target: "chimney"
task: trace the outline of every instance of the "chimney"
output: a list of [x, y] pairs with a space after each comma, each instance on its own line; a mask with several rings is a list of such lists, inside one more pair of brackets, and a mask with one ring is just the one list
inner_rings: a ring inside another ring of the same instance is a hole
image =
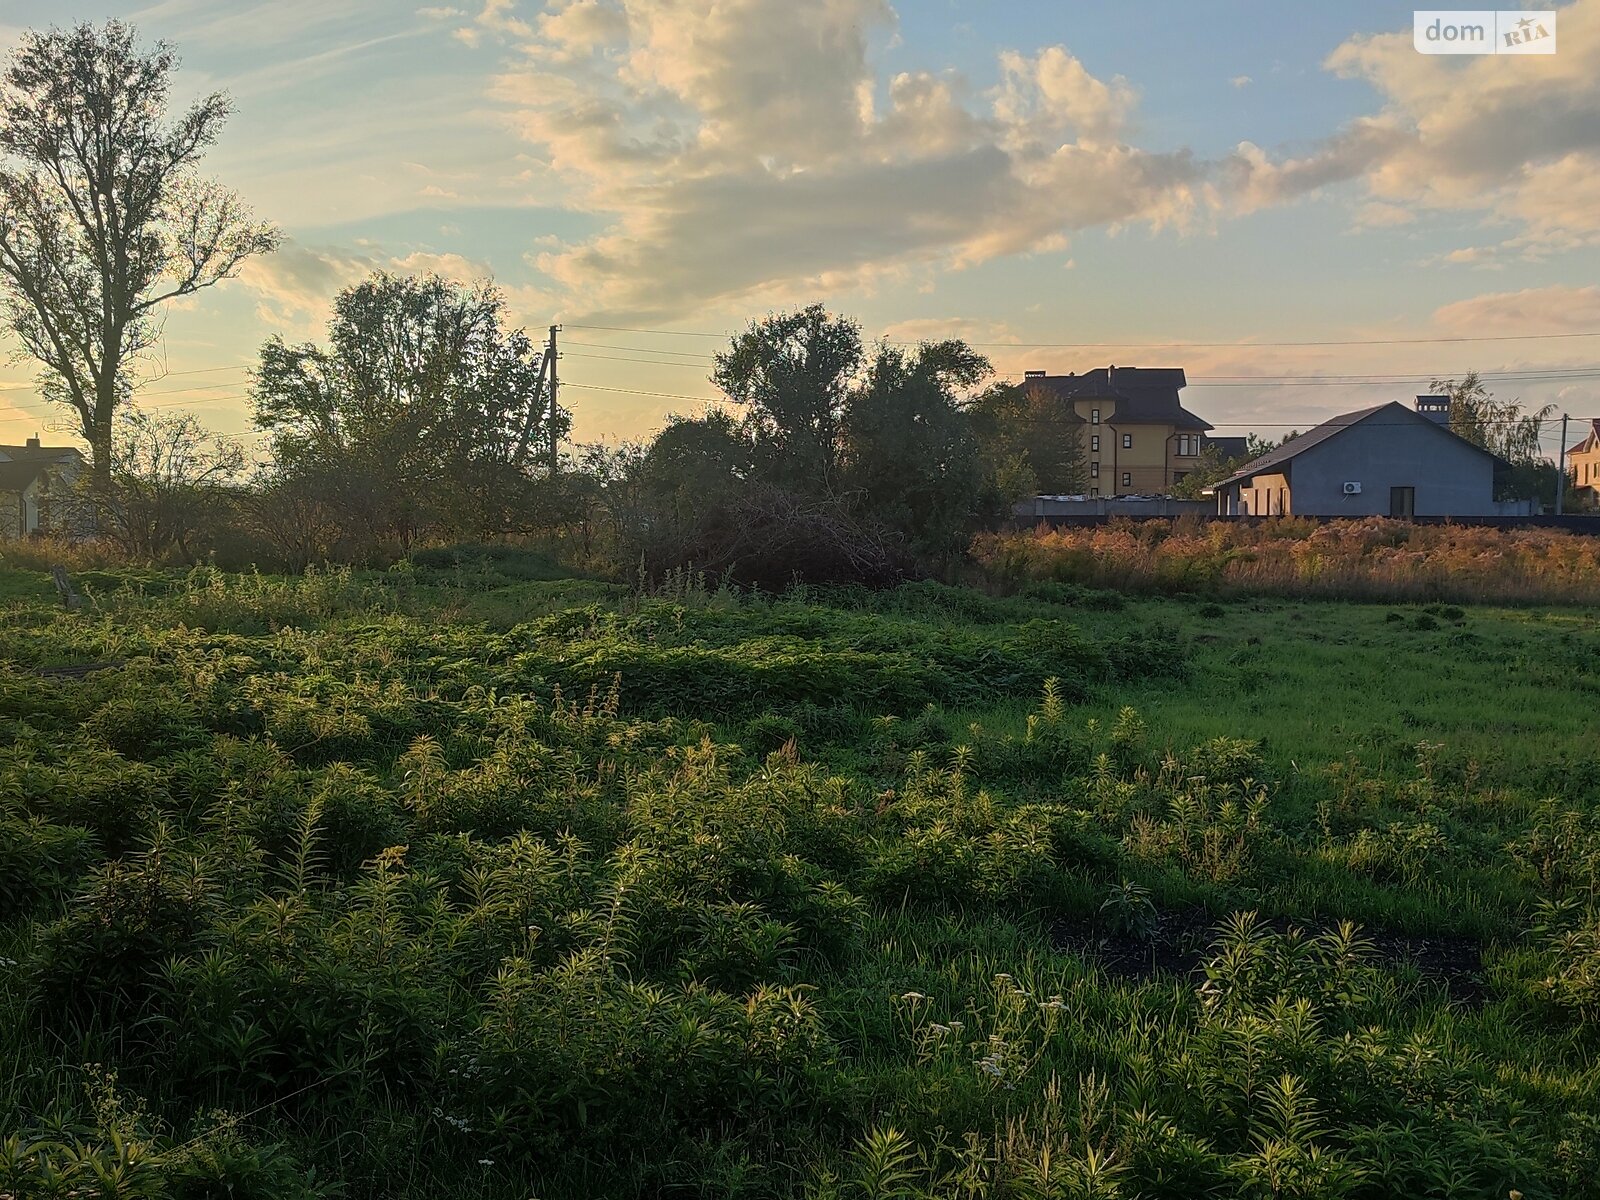
[[1047, 371], [1043, 370], [1025, 370], [1024, 374], [1026, 379], [1042, 379], [1047, 377]]
[[1448, 428], [1450, 424], [1451, 401], [1449, 395], [1418, 395], [1415, 399], [1415, 409], [1418, 414], [1441, 426]]
[[37, 449], [41, 448], [41, 440], [37, 434], [26, 439], [25, 446], [29, 449]]

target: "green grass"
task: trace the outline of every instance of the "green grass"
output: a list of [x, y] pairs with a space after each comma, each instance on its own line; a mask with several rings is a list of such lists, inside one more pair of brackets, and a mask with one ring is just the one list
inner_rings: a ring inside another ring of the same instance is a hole
[[[429, 553], [390, 572], [236, 577], [210, 571], [97, 573], [83, 614], [62, 613], [43, 574], [0, 569], [0, 1076], [0, 1196], [745, 1197], [1599, 1196], [1600, 752], [1592, 733], [1600, 622], [1584, 611], [1138, 598], [1052, 584], [1004, 599], [933, 584], [741, 598], [678, 580], [653, 597], [566, 574], [545, 559], [478, 550]], [[119, 663], [77, 680], [49, 676], [51, 666]]]

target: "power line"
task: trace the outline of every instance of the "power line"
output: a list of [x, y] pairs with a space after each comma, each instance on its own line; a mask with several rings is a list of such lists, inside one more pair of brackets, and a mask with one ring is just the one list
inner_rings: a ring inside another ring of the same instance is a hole
[[[1562, 339], [1600, 337], [1600, 330], [1537, 334], [1454, 336], [1378, 339], [1329, 339], [1296, 341], [1218, 342], [1019, 342], [983, 342], [962, 340], [971, 347], [1093, 349], [1146, 349], [1296, 347], [1379, 345], [1437, 344]], [[565, 328], [682, 337], [725, 338], [735, 336], [727, 332], [705, 332], [569, 323]], [[889, 339], [892, 345], [918, 345], [927, 340], [903, 340]]]
[[[1188, 387], [1220, 386], [1239, 387], [1316, 386], [1339, 386], [1346, 387], [1429, 384], [1451, 372], [1430, 372], [1415, 374], [1228, 376], [1194, 376], [1189, 378]], [[1600, 379], [1600, 366], [1564, 369], [1519, 369], [1477, 373], [1480, 379], [1489, 383], [1506, 383]], [[704, 369], [704, 363], [587, 353], [582, 351], [568, 351], [571, 357], [651, 366]], [[1000, 373], [1005, 379], [1015, 376], [1017, 372], [1013, 370]]]
[[622, 387], [581, 384], [564, 381], [562, 386], [566, 388], [576, 388], [584, 390], [621, 393], [672, 399], [681, 399], [713, 404], [730, 402], [724, 397], [714, 398], [684, 394], [649, 391]]
[[[708, 364], [701, 362], [686, 362], [655, 359], [622, 357], [613, 355], [593, 354], [580, 351], [563, 351], [563, 356], [590, 359], [658, 366], [666, 366], [704, 370]], [[569, 342], [568, 345], [577, 344]]]
[[[1292, 374], [1258, 375], [1196, 375], [1188, 377], [1192, 385], [1199, 382], [1239, 385], [1310, 381], [1345, 384], [1424, 383], [1465, 372], [1437, 370], [1426, 372], [1381, 372], [1305, 375]], [[576, 357], [659, 366], [692, 367], [715, 361], [714, 355], [662, 350], [658, 348], [613, 345], [569, 340], [567, 344], [641, 355], [671, 354], [676, 358], [695, 359], [701, 362], [681, 362], [655, 357], [622, 357], [615, 354], [595, 354], [576, 351], [569, 352]], [[1600, 363], [1565, 367], [1513, 368], [1477, 372], [1479, 378], [1489, 382], [1501, 381], [1600, 377]], [[1016, 375], [1029, 368], [996, 366], [997, 373], [1004, 377]]]
[[[233, 400], [247, 400], [251, 398], [249, 393], [230, 393], [232, 394], [199, 397], [189, 400], [137, 405], [135, 407], [156, 409], [182, 407], [206, 403]], [[40, 405], [8, 405], [12, 410], [24, 412], [48, 413], [60, 408], [68, 416], [75, 415], [75, 411], [64, 403], [46, 402]], [[24, 423], [36, 420], [30, 417], [2, 417], [0, 421], [15, 423], [20, 422]]]
[[639, 347], [623, 346], [602, 342], [590, 342], [567, 339], [564, 345], [573, 346], [582, 346], [590, 348], [664, 355], [712, 360], [716, 355], [698, 352], [676, 351], [658, 347]]
[[[690, 400], [708, 404], [731, 404], [738, 403], [726, 397], [709, 397], [675, 393], [667, 393], [622, 387], [572, 383], [567, 381], [562, 386], [587, 390], [630, 394], [662, 398]], [[1212, 428], [1262, 429], [1266, 428], [1303, 429], [1313, 428], [1320, 421], [1309, 425], [1305, 422], [1235, 422], [1231, 423], [1213, 423]], [[1479, 422], [1485, 425], [1510, 425], [1530, 421], [1536, 422], [1541, 428], [1560, 424], [1560, 418], [1528, 418], [1509, 418]], [[1409, 427], [1414, 423], [1409, 421], [1365, 421], [1362, 427]], [[1573, 418], [1584, 421], [1590, 418]]]

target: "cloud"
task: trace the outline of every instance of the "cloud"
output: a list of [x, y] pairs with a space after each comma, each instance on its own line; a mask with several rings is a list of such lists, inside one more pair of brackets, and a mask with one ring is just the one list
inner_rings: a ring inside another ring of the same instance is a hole
[[1398, 227], [1431, 210], [1473, 212], [1510, 225], [1506, 248], [1464, 252], [1480, 262], [1600, 241], [1600, 78], [1588, 68], [1600, 55], [1600, 0], [1579, 0], [1560, 11], [1561, 55], [1533, 58], [1418, 56], [1407, 33], [1353, 37], [1328, 55], [1327, 70], [1371, 85], [1380, 105], [1288, 156], [1245, 141], [1218, 159], [1137, 144], [1138, 90], [1122, 77], [1101, 77], [1064, 45], [1000, 53], [988, 88], [950, 70], [880, 71], [876, 49], [897, 36], [897, 14], [886, 0], [697, 0], [555, 0], [526, 20], [508, 0], [487, 0], [465, 37], [475, 43], [491, 33], [506, 47], [488, 90], [506, 127], [529, 145], [530, 169], [570, 208], [600, 218], [599, 233], [539, 249], [530, 259], [567, 301], [567, 312], [656, 319], [704, 308], [724, 310], [894, 282], [913, 285], [1003, 256], [1063, 252], [1076, 234], [1092, 228], [1192, 231], [1332, 188], [1351, 190], [1354, 230]]
[[1559, 11], [1560, 52], [1552, 56], [1425, 56], [1415, 53], [1410, 32], [1355, 36], [1334, 50], [1324, 65], [1336, 75], [1369, 83], [1382, 98], [1382, 109], [1327, 137], [1303, 158], [1275, 161], [1247, 142], [1241, 145], [1233, 168], [1244, 210], [1284, 202], [1332, 183], [1357, 179], [1375, 202], [1390, 208], [1479, 212], [1516, 227], [1510, 249], [1532, 258], [1554, 249], [1600, 243], [1600, 77], [1592, 68], [1600, 53], [1600, 0], [1578, 0]]
[[417, 275], [434, 274], [464, 285], [493, 276], [487, 264], [456, 254], [418, 250], [396, 255], [370, 243], [359, 247], [310, 246], [288, 238], [276, 253], [247, 260], [238, 277], [239, 284], [257, 297], [257, 318], [291, 340], [321, 338], [338, 293], [378, 271]]
[[885, 0], [709, 0], [690, 7], [668, 0], [567, 0], [544, 13], [490, 88], [510, 128], [534, 146], [577, 208], [607, 216], [608, 226], [595, 236], [543, 250], [533, 261], [583, 311], [656, 318], [693, 308], [786, 299], [822, 290], [863, 288], [1006, 255], [1061, 250], [1072, 231], [1102, 225], [1188, 228], [1209, 202], [1205, 166], [1186, 154], [1143, 151], [1126, 140], [1137, 96], [1123, 78], [1100, 79], [1064, 46], [999, 56], [996, 86], [980, 94], [955, 72], [907, 71], [882, 79], [872, 60], [874, 38], [893, 37], [897, 18]]
[[471, 24], [459, 27], [454, 34], [457, 39], [470, 46], [478, 46], [486, 34], [502, 38], [523, 38], [532, 33], [532, 27], [527, 22], [515, 16], [516, 0], [484, 0], [481, 9]]
[[1600, 286], [1577, 287], [1556, 285], [1546, 287], [1485, 294], [1441, 307], [1434, 314], [1434, 322], [1442, 331], [1461, 336], [1500, 336], [1535, 333], [1585, 332], [1600, 329]]
[[1006, 323], [962, 317], [906, 319], [889, 325], [882, 330], [882, 337], [892, 342], [909, 342], [940, 341], [952, 338], [959, 338], [970, 343], [1020, 343], [1020, 338]]
[[1230, 84], [1235, 88], [1243, 88], [1249, 85], [1253, 82], [1252, 78], [1248, 75], [1241, 74], [1230, 79]]

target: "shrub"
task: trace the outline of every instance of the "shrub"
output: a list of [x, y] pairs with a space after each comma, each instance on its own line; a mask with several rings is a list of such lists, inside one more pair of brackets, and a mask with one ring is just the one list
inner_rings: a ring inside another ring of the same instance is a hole
[[1369, 518], [1321, 523], [1289, 520], [1266, 523], [1121, 521], [1090, 528], [1064, 527], [979, 535], [971, 554], [998, 586], [1016, 589], [1062, 584], [1154, 592], [1260, 593], [1373, 600], [1451, 602], [1430, 615], [1458, 622], [1459, 603], [1600, 604], [1600, 539], [1576, 533], [1527, 527], [1510, 529], [1412, 524]]

